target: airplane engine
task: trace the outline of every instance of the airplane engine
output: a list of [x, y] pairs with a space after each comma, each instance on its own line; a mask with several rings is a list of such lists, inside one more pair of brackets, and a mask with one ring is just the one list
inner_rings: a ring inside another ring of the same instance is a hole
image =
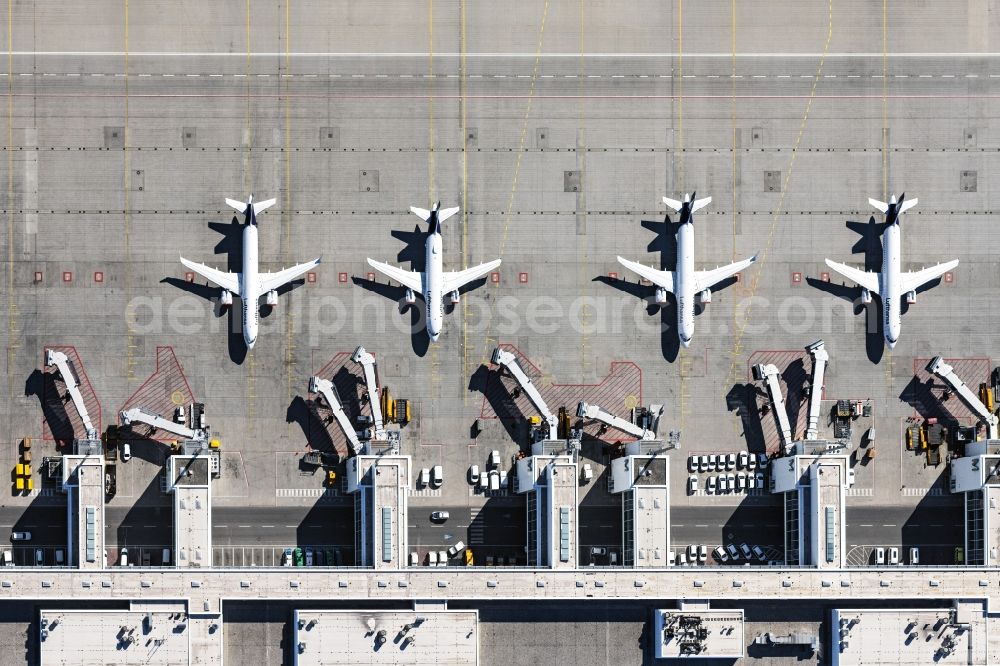
[[232, 293], [225, 289], [221, 289], [219, 300], [221, 306], [230, 306], [232, 303]]
[[276, 290], [272, 290], [267, 293], [266, 298], [266, 302], [267, 306], [272, 307], [277, 306], [278, 302], [278, 295]]
[[450, 298], [452, 305], [456, 305], [460, 303], [460, 293], [456, 290], [451, 293]]
[[407, 289], [405, 293], [405, 302], [411, 305], [415, 303], [416, 297], [414, 291], [411, 289]]
[[662, 304], [666, 302], [667, 298], [667, 290], [661, 287], [657, 287], [655, 291], [655, 302], [658, 304]]
[[861, 302], [866, 305], [871, 303], [872, 299], [870, 291], [862, 287], [861, 294]]
[[711, 289], [706, 289], [699, 293], [699, 302], [702, 304], [706, 304], [711, 303]]
[[916, 290], [912, 290], [906, 293], [906, 300], [908, 304], [916, 304]]

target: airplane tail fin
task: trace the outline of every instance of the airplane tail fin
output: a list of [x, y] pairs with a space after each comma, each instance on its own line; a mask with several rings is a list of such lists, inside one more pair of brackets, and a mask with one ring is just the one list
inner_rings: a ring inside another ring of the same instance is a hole
[[272, 198], [264, 201], [259, 202], [255, 202], [252, 204], [255, 215], [260, 213], [274, 205], [276, 203], [276, 199]]
[[711, 202], [712, 198], [707, 196], [706, 198], [698, 199], [693, 202], [690, 209], [692, 213], [702, 208]]
[[912, 198], [914, 199], [904, 200], [898, 210], [898, 213], [902, 213], [916, 205], [918, 202], [918, 198]]
[[453, 207], [451, 208], [443, 209], [438, 212], [438, 219], [439, 223], [451, 217], [460, 211], [460, 207]]
[[250, 201], [244, 202], [229, 198], [226, 198], [226, 203], [241, 214], [246, 213], [247, 208], [252, 205], [254, 214], [258, 214], [271, 207], [276, 203], [276, 199], [272, 198], [264, 201], [257, 202], [253, 202], [251, 197]]
[[230, 198], [226, 198], [226, 203], [232, 208], [236, 210], [240, 213], [245, 213], [247, 207], [247, 203], [236, 200]]
[[662, 199], [663, 203], [676, 212], [680, 212], [683, 205], [681, 201], [668, 198], [665, 195]]

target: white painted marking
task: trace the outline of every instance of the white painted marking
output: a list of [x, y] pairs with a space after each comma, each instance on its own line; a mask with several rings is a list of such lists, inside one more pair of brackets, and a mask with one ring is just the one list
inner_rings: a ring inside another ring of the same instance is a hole
[[[620, 58], [624, 59], [665, 58], [675, 58], [681, 55], [686, 58], [816, 58], [820, 57], [853, 59], [860, 58], [1000, 58], [1000, 52], [860, 52], [838, 52], [824, 54], [820, 52], [743, 52], [739, 53], [725, 52], [677, 52], [625, 53], [593, 52], [583, 54], [587, 58]], [[273, 58], [277, 57], [312, 58], [428, 58], [428, 52], [369, 52], [363, 53], [341, 52], [267, 52], [249, 53], [243, 52], [129, 51], [129, 58], [152, 57], [172, 57]], [[124, 51], [13, 51], [9, 55], [24, 56], [125, 57]], [[535, 58], [540, 56], [533, 52], [442, 52], [433, 54], [436, 58]], [[544, 58], [580, 58], [580, 52], [556, 52], [540, 54]]]

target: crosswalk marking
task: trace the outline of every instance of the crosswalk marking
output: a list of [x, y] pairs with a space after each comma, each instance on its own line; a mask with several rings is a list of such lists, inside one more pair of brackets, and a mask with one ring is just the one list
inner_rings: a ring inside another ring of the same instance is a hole
[[338, 489], [322, 488], [278, 488], [275, 492], [276, 497], [294, 497], [317, 498], [329, 498], [336, 497], [340, 494]]
[[905, 496], [941, 496], [946, 494], [944, 488], [918, 488], [908, 487], [902, 489], [902, 494]]
[[847, 496], [862, 496], [869, 497], [873, 496], [873, 488], [849, 488], [845, 491]]
[[477, 518], [481, 510], [481, 506], [476, 508], [469, 508], [470, 516], [468, 532], [469, 541], [470, 545], [485, 543], [485, 527], [482, 521], [478, 521]]
[[425, 488], [417, 490], [412, 488], [410, 492], [411, 496], [428, 497], [440, 497], [443, 491], [439, 488]]

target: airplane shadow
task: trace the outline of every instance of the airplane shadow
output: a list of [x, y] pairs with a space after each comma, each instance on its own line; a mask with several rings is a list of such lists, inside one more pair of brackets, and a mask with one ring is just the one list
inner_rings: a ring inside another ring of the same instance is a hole
[[412, 306], [405, 301], [406, 288], [355, 276], [352, 280], [354, 284], [379, 295], [396, 302], [401, 315], [410, 310], [410, 329], [411, 345], [414, 352], [418, 357], [424, 357], [428, 351], [430, 342], [425, 329], [425, 308], [420, 298]]
[[[806, 282], [812, 287], [852, 303], [854, 315], [865, 314], [865, 340], [866, 356], [872, 364], [879, 364], [885, 351], [879, 296], [873, 295], [873, 302], [868, 307], [861, 302], [861, 288], [853, 284], [828, 282], [807, 276]], [[864, 270], [877, 273], [881, 271], [882, 257], [882, 235], [886, 226], [884, 222], [877, 222], [874, 216], [870, 216], [867, 223], [848, 220], [845, 225], [860, 236], [851, 249], [852, 254], [864, 254]]]
[[425, 268], [426, 259], [425, 246], [427, 235], [417, 223], [412, 231], [402, 230], [392, 230], [390, 235], [394, 238], [403, 242], [405, 246], [397, 253], [397, 262], [402, 263], [409, 262], [411, 270], [422, 272]]

